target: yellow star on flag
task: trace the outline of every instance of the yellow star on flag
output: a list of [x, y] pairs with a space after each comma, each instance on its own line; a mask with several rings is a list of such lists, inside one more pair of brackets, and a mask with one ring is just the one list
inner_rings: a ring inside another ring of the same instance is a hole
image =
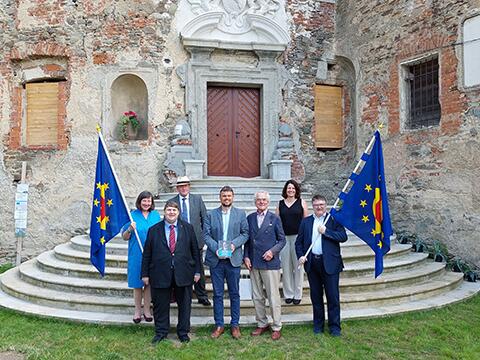
[[105, 238], [102, 236], [100, 239], [101, 244], [104, 245], [105, 243]]
[[372, 191], [372, 188], [370, 184], [366, 184], [364, 191], [365, 190], [368, 192]]
[[96, 205], [98, 208], [99, 203], [98, 199], [94, 199], [94, 203], [93, 201], [95, 207]]
[[113, 203], [112, 199], [107, 200], [107, 203], [106, 203], [109, 207], [113, 205]]
[[367, 204], [366, 200], [361, 200], [360, 205], [360, 206], [365, 207]]
[[383, 245], [382, 241], [379, 241], [377, 245], [381, 250], [383, 246]]
[[369, 217], [365, 215], [362, 217], [362, 221], [365, 223], [369, 221]]

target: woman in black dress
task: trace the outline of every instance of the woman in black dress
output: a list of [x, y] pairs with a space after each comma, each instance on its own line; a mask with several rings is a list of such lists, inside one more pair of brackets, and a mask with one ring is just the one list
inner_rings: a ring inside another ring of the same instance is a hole
[[286, 304], [292, 303], [296, 305], [300, 304], [302, 298], [304, 271], [303, 266], [298, 270], [298, 263], [295, 251], [295, 242], [300, 224], [303, 218], [308, 216], [308, 208], [306, 202], [300, 196], [301, 193], [299, 185], [295, 180], [288, 180], [285, 184], [282, 193], [283, 200], [280, 200], [276, 212], [280, 217], [282, 221], [282, 225], [286, 236], [286, 245], [282, 250], [280, 254], [282, 266], [282, 274], [283, 292]]

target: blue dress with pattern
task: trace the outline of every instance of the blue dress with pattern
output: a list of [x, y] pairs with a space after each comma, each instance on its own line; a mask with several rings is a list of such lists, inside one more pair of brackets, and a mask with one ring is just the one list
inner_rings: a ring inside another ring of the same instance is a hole
[[[128, 287], [133, 288], [143, 288], [143, 283], [141, 279], [141, 272], [142, 254], [134, 233], [132, 231], [128, 246], [128, 272], [127, 270]], [[145, 218], [140, 210], [136, 209], [131, 212], [133, 220], [136, 224], [136, 226], [142, 246], [144, 246], [149, 228], [161, 221], [160, 214], [154, 210], [150, 212], [147, 218]], [[123, 232], [127, 229], [130, 224], [129, 223], [124, 226]]]

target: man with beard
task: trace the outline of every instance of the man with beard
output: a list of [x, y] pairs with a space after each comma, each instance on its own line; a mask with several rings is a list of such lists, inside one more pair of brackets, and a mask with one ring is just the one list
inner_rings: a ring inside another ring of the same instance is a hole
[[[243, 259], [243, 252], [242, 247], [248, 238], [248, 227], [245, 212], [232, 206], [234, 197], [234, 190], [229, 186], [224, 186], [220, 191], [220, 198], [221, 206], [211, 211], [207, 216], [204, 226], [204, 238], [208, 248], [206, 252], [205, 264], [209, 266], [211, 279], [213, 286], [213, 306], [214, 312], [215, 328], [210, 337], [215, 339], [222, 335], [224, 331], [224, 305], [223, 301], [224, 291], [224, 283], [226, 280], [229, 294], [231, 314], [231, 334], [234, 339], [239, 339], [241, 335], [239, 327], [240, 309], [240, 298], [239, 291], [240, 269]], [[231, 252], [230, 257], [224, 257], [222, 244], [229, 244]]]

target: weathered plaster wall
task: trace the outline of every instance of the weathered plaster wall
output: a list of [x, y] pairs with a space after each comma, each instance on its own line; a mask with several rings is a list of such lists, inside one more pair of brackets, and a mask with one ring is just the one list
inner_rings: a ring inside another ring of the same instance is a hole
[[[51, 0], [23, 1], [2, 1], [0, 8], [0, 42], [2, 46], [0, 57], [0, 130], [2, 137], [0, 157], [0, 262], [13, 261], [15, 253], [15, 241], [13, 227], [14, 178], [18, 178], [21, 161], [27, 160], [30, 189], [28, 213], [28, 235], [25, 240], [24, 256], [30, 257], [69, 239], [72, 234], [84, 232], [89, 227], [92, 191], [97, 147], [95, 124], [111, 121], [103, 100], [112, 92], [104, 87], [110, 74], [136, 73], [139, 69], [152, 69], [152, 86], [148, 89], [153, 110], [149, 115], [148, 140], [123, 143], [107, 138], [115, 168], [122, 182], [125, 193], [131, 204], [138, 193], [144, 189], [158, 193], [161, 168], [177, 116], [182, 115], [183, 95], [172, 67], [181, 62], [185, 55], [177, 46], [166, 50], [165, 45], [177, 37], [171, 30], [176, 7], [176, 1], [90, 1], [68, 2]], [[29, 149], [21, 143], [21, 112], [15, 107], [22, 85], [16, 77], [15, 68], [34, 59], [66, 59], [67, 67], [65, 96], [67, 100], [65, 127], [67, 143], [60, 149]]]
[[[480, 220], [480, 202], [477, 179], [480, 174], [480, 140], [478, 134], [480, 126], [478, 89], [467, 89], [463, 88], [462, 59], [462, 46], [453, 44], [462, 42], [462, 23], [467, 17], [479, 12], [480, 1], [387, 1], [381, 2], [340, 0], [337, 4], [337, 53], [351, 59], [358, 72], [357, 87], [359, 151], [371, 135], [371, 127], [382, 122], [387, 126], [383, 133], [385, 162], [393, 223], [395, 230], [413, 232], [425, 239], [444, 241], [450, 251], [480, 266], [479, 236]], [[400, 68], [402, 63], [431, 53], [438, 54], [440, 69], [440, 99], [442, 111], [440, 125], [422, 130], [405, 130], [402, 118]]]

